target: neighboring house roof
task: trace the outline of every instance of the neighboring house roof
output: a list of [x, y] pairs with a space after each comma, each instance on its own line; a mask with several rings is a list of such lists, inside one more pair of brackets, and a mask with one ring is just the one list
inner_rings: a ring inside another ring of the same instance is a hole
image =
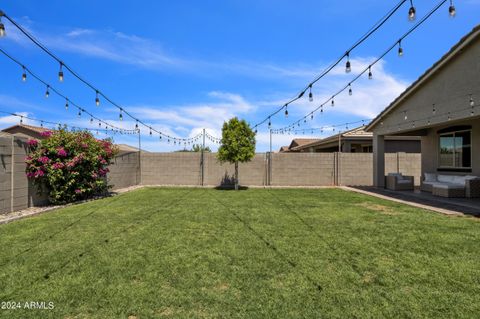
[[289, 150], [289, 146], [282, 146], [279, 151], [280, 152], [288, 152]]
[[289, 147], [287, 148], [292, 149], [296, 147], [301, 146], [317, 141], [321, 140], [320, 139], [316, 139], [300, 138], [295, 138], [297, 139], [293, 139]]
[[342, 139], [348, 138], [349, 139], [359, 139], [366, 138], [368, 139], [373, 137], [373, 133], [364, 131], [365, 126], [361, 126], [356, 128], [343, 132], [333, 135], [323, 139], [316, 139], [309, 143], [304, 144], [291, 149], [292, 151], [296, 151], [307, 148], [317, 146], [325, 145], [338, 140], [340, 134]]
[[[136, 147], [126, 144], [117, 144], [118, 147], [121, 152], [138, 152], [138, 147]], [[144, 150], [141, 151], [145, 152]]]
[[4, 129], [1, 131], [8, 132], [9, 132], [17, 128], [22, 128], [37, 133], [41, 133], [46, 131], [50, 131], [50, 129], [42, 127], [35, 126], [24, 124], [18, 124], [11, 126]]
[[440, 70], [442, 66], [443, 66], [460, 53], [461, 53], [464, 47], [465, 47], [473, 41], [480, 37], [480, 25], [475, 26], [471, 32], [466, 35], [456, 44], [439, 60], [435, 63], [428, 69], [415, 81], [402, 93], [387, 107], [374, 119], [369, 123], [365, 130], [370, 131], [378, 124], [383, 117], [389, 113], [398, 106], [401, 102], [415, 91], [421, 85]]

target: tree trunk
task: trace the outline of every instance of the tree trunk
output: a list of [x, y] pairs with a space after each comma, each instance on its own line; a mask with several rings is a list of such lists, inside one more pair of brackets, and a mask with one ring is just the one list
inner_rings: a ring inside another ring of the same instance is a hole
[[235, 162], [235, 190], [238, 190], [239, 189], [238, 180], [238, 162]]

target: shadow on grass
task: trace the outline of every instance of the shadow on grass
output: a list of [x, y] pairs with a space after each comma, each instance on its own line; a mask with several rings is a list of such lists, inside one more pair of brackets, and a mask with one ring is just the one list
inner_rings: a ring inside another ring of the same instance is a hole
[[[214, 188], [215, 190], [226, 191], [234, 191], [235, 189], [234, 185], [221, 185]], [[242, 191], [250, 189], [246, 186], [239, 186], [239, 188], [238, 190]]]

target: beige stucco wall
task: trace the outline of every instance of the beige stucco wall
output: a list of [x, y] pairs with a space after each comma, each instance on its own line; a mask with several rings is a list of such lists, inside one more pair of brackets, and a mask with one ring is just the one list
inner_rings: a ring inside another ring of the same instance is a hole
[[[457, 120], [471, 119], [469, 101], [471, 93], [476, 101], [476, 115], [480, 114], [480, 39], [477, 39], [441, 68], [425, 82], [416, 89], [393, 110], [382, 119], [383, 125], [378, 124], [372, 129], [376, 134], [383, 135], [399, 134], [403, 132], [413, 131], [413, 122], [415, 122], [415, 130], [431, 127], [447, 122], [449, 111], [452, 123]], [[404, 120], [404, 111], [407, 111], [408, 120]], [[434, 116], [433, 107], [434, 102], [436, 111]], [[430, 119], [431, 124], [427, 125]]]

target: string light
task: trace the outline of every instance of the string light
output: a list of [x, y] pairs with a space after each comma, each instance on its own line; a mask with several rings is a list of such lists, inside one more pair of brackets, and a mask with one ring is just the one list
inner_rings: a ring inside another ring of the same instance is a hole
[[119, 118], [120, 121], [123, 121], [123, 114], [122, 113], [123, 109], [120, 109]]
[[335, 105], [334, 96], [332, 96], [331, 101], [331, 107], [334, 107]]
[[138, 120], [137, 119], [135, 126], [135, 130], [138, 130], [139, 128], [138, 124]]
[[59, 81], [61, 82], [65, 81], [64, 80], [63, 65], [63, 64], [64, 63], [60, 62], [60, 68], [58, 74]]
[[346, 73], [350, 73], [351, 71], [351, 64], [349, 58], [349, 52], [347, 52], [346, 55], [347, 59], [345, 71]]
[[405, 54], [404, 53], [401, 43], [401, 40], [399, 40], [398, 43], [398, 56], [401, 57]]
[[414, 21], [416, 18], [416, 10], [413, 4], [413, 2], [414, 1], [410, 0], [410, 5], [411, 5], [409, 10], [408, 13], [408, 17], [409, 21]]
[[6, 35], [5, 27], [3, 23], [1, 21], [2, 16], [4, 15], [2, 11], [0, 11], [0, 37], [5, 37]]
[[289, 105], [285, 104], [285, 117], [288, 118], [288, 106]]
[[45, 93], [45, 97], [48, 98], [50, 94], [49, 89], [49, 85], [47, 85], [46, 92]]
[[42, 120], [40, 125], [43, 129], [43, 124], [44, 126], [43, 121], [43, 120]]
[[371, 66], [369, 66], [368, 71], [369, 71], [368, 74], [368, 79], [371, 80], [373, 79], [373, 75], [371, 70]]
[[475, 105], [474, 98], [473, 100], [473, 96], [474, 95], [470, 94], [469, 105], [472, 107], [476, 106]]
[[22, 81], [25, 82], [26, 82], [27, 78], [26, 70], [25, 66], [22, 66], [23, 71], [22, 76]]
[[93, 117], [91, 117], [90, 120], [90, 124], [93, 124]]
[[349, 85], [349, 91], [348, 91], [350, 96], [354, 95], [353, 94], [352, 87], [351, 89], [351, 85], [349, 82], [348, 87]]
[[69, 105], [69, 102], [68, 97], [66, 100], [65, 108], [68, 112]]
[[77, 115], [79, 116], [77, 117], [81, 117], [81, 113], [82, 115], [81, 110], [80, 108]]
[[96, 92], [96, 96], [95, 103], [97, 107], [100, 105], [99, 93], [98, 89]]
[[311, 83], [309, 86], [309, 101], [312, 102], [313, 102], [314, 98], [313, 100], [312, 85]]
[[20, 124], [23, 124], [23, 116], [21, 116], [20, 119]]
[[451, 114], [449, 111], [448, 114], [447, 120], [450, 121], [451, 119]]
[[453, 0], [450, 0], [450, 5], [448, 11], [449, 11], [449, 15], [452, 19], [453, 18], [456, 16], [456, 9], [454, 5], [453, 4]]
[[408, 118], [407, 111], [404, 111], [404, 120], [407, 120]]
[[269, 116], [268, 120], [269, 118], [268, 123], [268, 128], [271, 129], [271, 119]]
[[435, 115], [436, 113], [436, 107], [434, 103], [432, 109], [432, 114]]

